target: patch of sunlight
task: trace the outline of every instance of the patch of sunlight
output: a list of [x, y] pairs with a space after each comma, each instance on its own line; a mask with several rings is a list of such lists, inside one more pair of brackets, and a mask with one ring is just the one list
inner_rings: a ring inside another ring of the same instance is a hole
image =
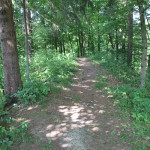
[[58, 111], [63, 114], [64, 118], [61, 123], [56, 125], [52, 124], [47, 125], [46, 127], [45, 134], [48, 139], [57, 140], [59, 138], [63, 138], [64, 142], [68, 142], [67, 144], [63, 143], [62, 147], [67, 147], [70, 141], [72, 140], [71, 137], [66, 137], [66, 133], [67, 135], [69, 131], [73, 131], [74, 129], [78, 129], [77, 130], [85, 127], [86, 126], [92, 126], [92, 130], [96, 132], [100, 130], [97, 126], [95, 128], [95, 117], [92, 112], [92, 111], [88, 109], [88, 110], [85, 111], [84, 106], [75, 106], [77, 105], [72, 106], [68, 106], [62, 105], [63, 106], [58, 106]]
[[25, 120], [24, 123], [30, 123], [32, 121], [30, 120]]
[[7, 44], [11, 47], [13, 47], [13, 44], [11, 40], [7, 40]]
[[109, 95], [106, 97], [111, 98], [113, 97], [113, 95]]
[[62, 147], [64, 148], [66, 148], [70, 145], [68, 144], [63, 144]]
[[51, 130], [53, 127], [53, 125], [49, 125], [45, 128], [48, 130]]
[[93, 127], [95, 128], [92, 128], [92, 131], [97, 132], [101, 130], [97, 127]]
[[16, 118], [15, 121], [18, 122], [30, 123], [31, 121], [32, 120], [27, 120], [24, 118]]
[[73, 78], [74, 80], [78, 80], [80, 78], [75, 78], [77, 77]]
[[38, 108], [38, 105], [34, 106], [30, 106], [27, 110], [32, 110]]
[[70, 91], [70, 89], [68, 88], [63, 87], [61, 88], [65, 91]]
[[21, 122], [25, 120], [24, 118], [16, 118], [15, 122], [16, 121], [17, 122]]
[[100, 110], [99, 113], [102, 114], [106, 112], [104, 110]]

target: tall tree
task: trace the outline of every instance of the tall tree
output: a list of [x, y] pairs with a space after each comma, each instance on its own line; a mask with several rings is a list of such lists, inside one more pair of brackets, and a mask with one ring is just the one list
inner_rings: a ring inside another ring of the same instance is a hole
[[141, 26], [142, 44], [142, 55], [141, 70], [141, 74], [140, 85], [140, 89], [142, 89], [145, 85], [146, 70], [147, 64], [147, 40], [146, 31], [145, 18], [144, 14], [146, 10], [144, 7], [144, 1], [142, 0], [137, 0], [138, 5], [139, 9], [140, 18]]
[[29, 28], [30, 30], [29, 25], [29, 17], [28, 4], [28, 0], [23, 0], [24, 15], [24, 19], [25, 33], [25, 47], [26, 51], [25, 49], [26, 53], [26, 57], [27, 69], [27, 78], [29, 81], [29, 58], [31, 51], [30, 43], [29, 36]]
[[[18, 55], [17, 50], [16, 33], [14, 25], [13, 13], [12, 2], [11, 0], [1, 0], [0, 3], [0, 32], [1, 40], [2, 54], [3, 62], [4, 76], [4, 80], [5, 94], [8, 96], [12, 95], [18, 91], [18, 87], [22, 87], [21, 77], [20, 73]], [[15, 98], [12, 98], [11, 101], [15, 101]]]
[[128, 30], [128, 46], [127, 61], [127, 65], [130, 66], [131, 66], [132, 62], [132, 47], [133, 43], [132, 45], [133, 39], [133, 6], [130, 8], [129, 15]]
[[29, 54], [30, 56], [33, 51], [33, 44], [32, 35], [32, 31], [31, 16], [31, 11], [28, 5], [29, 5], [30, 0], [25, 0], [24, 4], [25, 2], [24, 6], [25, 10], [26, 13], [25, 14], [26, 19], [27, 33], [29, 37], [28, 38], [28, 44], [29, 46], [28, 45], [29, 49]]

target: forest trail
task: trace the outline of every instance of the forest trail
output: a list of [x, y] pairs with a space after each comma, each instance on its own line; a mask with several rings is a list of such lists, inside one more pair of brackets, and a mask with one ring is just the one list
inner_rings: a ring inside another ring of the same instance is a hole
[[[96, 75], [101, 68], [88, 60], [88, 58], [78, 58], [79, 68], [73, 79], [74, 81], [69, 87], [64, 89], [59, 93], [54, 95], [51, 99], [47, 98], [49, 102], [43, 107], [39, 106], [31, 106], [25, 109], [20, 110], [20, 112], [15, 116], [29, 123], [29, 130], [34, 138], [32, 143], [22, 144], [17, 148], [21, 150], [26, 150], [30, 149], [35, 150], [41, 150], [45, 149], [54, 150], [130, 150], [131, 148], [126, 142], [121, 139], [121, 133], [123, 130], [121, 126], [123, 126], [123, 121], [119, 117], [119, 113], [115, 109], [112, 102], [105, 96], [103, 95], [102, 91], [95, 89]], [[49, 144], [47, 145], [48, 141], [51, 141], [53, 146], [51, 149]]]

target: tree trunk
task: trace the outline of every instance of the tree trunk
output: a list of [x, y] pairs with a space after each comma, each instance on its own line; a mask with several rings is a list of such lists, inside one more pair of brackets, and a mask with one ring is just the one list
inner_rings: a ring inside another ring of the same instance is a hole
[[[21, 77], [20, 72], [18, 55], [17, 50], [16, 33], [14, 25], [13, 13], [12, 2], [11, 0], [0, 0], [0, 32], [1, 40], [2, 56], [3, 60], [4, 78], [5, 78], [4, 80], [5, 94], [8, 96], [12, 95], [18, 91], [18, 87], [22, 87]], [[11, 102], [13, 102], [17, 99], [13, 98], [12, 97]], [[9, 103], [8, 99], [7, 102]]]
[[133, 6], [131, 9], [130, 7], [129, 18], [128, 33], [128, 46], [127, 61], [127, 65], [130, 66], [132, 65], [132, 48], [133, 34]]
[[119, 48], [118, 35], [118, 30], [116, 28], [116, 58], [117, 62], [119, 58]]
[[62, 42], [60, 40], [60, 53], [62, 54], [63, 53], [62, 46]]
[[148, 60], [148, 70], [150, 73], [150, 55], [149, 53]]
[[30, 44], [32, 44], [30, 39], [29, 36], [31, 36], [32, 32], [31, 21], [31, 13], [28, 7], [29, 0], [23, 0], [24, 14], [26, 30], [28, 38], [27, 37], [28, 51], [28, 55], [30, 56], [32, 52], [32, 45]]
[[57, 52], [57, 42], [58, 38], [56, 36], [55, 39], [55, 48]]
[[79, 46], [81, 58], [83, 56], [82, 47], [82, 40], [81, 42], [82, 38], [81, 40], [82, 36], [81, 38], [81, 33], [80, 30], [78, 35], [79, 37]]
[[[100, 45], [101, 47], [100, 40], [100, 29], [99, 24], [98, 27], [98, 46], [97, 44], [98, 48], [98, 52], [100, 52]], [[99, 10], [98, 11], [98, 24], [100, 23]]]
[[143, 1], [139, 0], [137, 0], [139, 9], [140, 17], [141, 26], [142, 42], [142, 57], [141, 68], [141, 72], [140, 85], [140, 89], [142, 89], [145, 85], [146, 72], [147, 62], [147, 43], [146, 28], [145, 22], [144, 11], [145, 13], [143, 5]]
[[27, 79], [28, 81], [30, 77], [29, 76], [29, 59], [31, 50], [30, 49], [29, 33], [29, 25], [28, 27], [29, 23], [28, 20], [29, 22], [27, 15], [27, 6], [28, 0], [23, 0], [24, 12], [24, 18], [25, 32], [25, 46], [26, 56], [27, 70]]
[[125, 61], [126, 59], [126, 45], [125, 41], [126, 37], [126, 33], [124, 32], [123, 31], [122, 42], [122, 47], [123, 59], [123, 63], [127, 62]]
[[88, 52], [90, 52], [91, 48], [91, 32], [89, 27], [88, 38]]
[[87, 55], [86, 54], [86, 36], [84, 31], [83, 36], [83, 56]]
[[114, 49], [113, 38], [111, 34], [109, 32], [109, 40], [111, 44], [111, 48]]
[[63, 39], [63, 48], [64, 56], [66, 52], [65, 45], [65, 41]]
[[[91, 38], [91, 48], [93, 52], [93, 54], [95, 54], [95, 50], [94, 41], [94, 36], [92, 32], [91, 35], [92, 33]], [[93, 31], [93, 30], [92, 29], [92, 31]]]
[[70, 45], [70, 47], [73, 55], [73, 52], [74, 54], [72, 43], [70, 35], [68, 33], [68, 37]]
[[[122, 47], [123, 59], [123, 63], [127, 62], [126, 61], [127, 54], [126, 53], [126, 22], [123, 26], [122, 39]], [[124, 7], [128, 6], [127, 5], [127, 1], [125, 0], [124, 1]], [[125, 15], [124, 14], [124, 19], [127, 20], [127, 16]]]

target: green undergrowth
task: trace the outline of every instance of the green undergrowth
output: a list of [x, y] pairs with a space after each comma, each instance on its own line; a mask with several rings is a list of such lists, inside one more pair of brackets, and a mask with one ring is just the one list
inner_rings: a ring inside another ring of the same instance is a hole
[[[23, 88], [18, 90], [18, 92], [13, 95], [13, 96], [17, 97], [21, 104], [26, 105], [33, 105], [37, 103], [38, 102], [41, 106], [45, 103], [44, 98], [49, 96], [49, 94], [60, 92], [59, 91], [60, 88], [65, 87], [71, 82], [71, 78], [77, 68], [77, 63], [75, 59], [75, 58], [68, 54], [65, 55], [54, 52], [51, 50], [40, 50], [33, 54], [31, 58], [30, 59], [30, 80], [27, 81], [26, 76], [26, 61], [25, 57], [21, 57], [20, 59], [20, 63], [21, 75], [23, 83]], [[0, 116], [2, 116], [0, 122], [0, 149], [4, 150], [7, 149], [12, 148], [15, 144], [16, 143], [23, 141], [25, 136], [26, 136], [26, 131], [28, 127], [27, 123], [22, 122], [18, 127], [14, 124], [16, 120], [12, 118], [8, 118], [7, 116], [9, 116], [9, 112], [5, 111], [4, 108], [5, 102], [5, 98], [3, 90], [3, 85], [0, 85]], [[46, 145], [49, 147], [51, 144]]]
[[27, 134], [28, 124], [23, 122], [19, 123], [15, 122], [17, 121], [11, 117], [8, 117], [8, 116], [4, 118], [1, 117], [0, 122], [0, 149], [2, 150], [6, 150], [10, 148], [12, 148], [12, 146], [16, 143], [21, 143], [19, 142], [24, 141], [28, 139], [29, 139], [29, 135]]
[[[146, 80], [146, 87], [142, 90], [139, 89], [139, 81], [140, 75], [139, 73], [140, 71], [136, 65], [133, 67], [137, 69], [129, 68], [121, 61], [117, 64], [115, 60], [112, 59], [112, 56], [109, 56], [105, 54], [100, 54], [92, 56], [91, 56], [91, 60], [100, 65], [104, 67], [108, 72], [110, 74], [115, 78], [122, 82], [123, 83], [119, 83], [112, 86], [109, 85], [109, 79], [107, 75], [102, 71], [99, 72], [97, 76], [96, 88], [100, 89], [109, 97], [113, 100], [115, 105], [123, 111], [128, 113], [128, 118], [129, 116], [132, 121], [132, 126], [136, 131], [135, 136], [137, 140], [129, 144], [133, 145], [137, 148], [134, 149], [148, 150], [150, 147], [150, 82], [148, 78]], [[143, 141], [138, 140], [139, 137], [143, 139]]]
[[68, 85], [71, 81], [71, 77], [74, 73], [76, 71], [77, 65], [75, 58], [68, 54], [64, 55], [54, 52], [50, 50], [45, 51], [43, 50], [44, 51], [39, 51], [34, 54], [31, 58], [30, 63], [30, 81], [26, 81], [26, 65], [24, 61], [25, 57], [21, 59], [21, 65], [22, 79], [24, 83], [23, 89], [19, 90], [15, 95], [18, 99], [26, 104], [33, 104], [37, 101], [48, 95], [48, 93], [51, 93], [56, 90], [56, 87], [64, 87]]

